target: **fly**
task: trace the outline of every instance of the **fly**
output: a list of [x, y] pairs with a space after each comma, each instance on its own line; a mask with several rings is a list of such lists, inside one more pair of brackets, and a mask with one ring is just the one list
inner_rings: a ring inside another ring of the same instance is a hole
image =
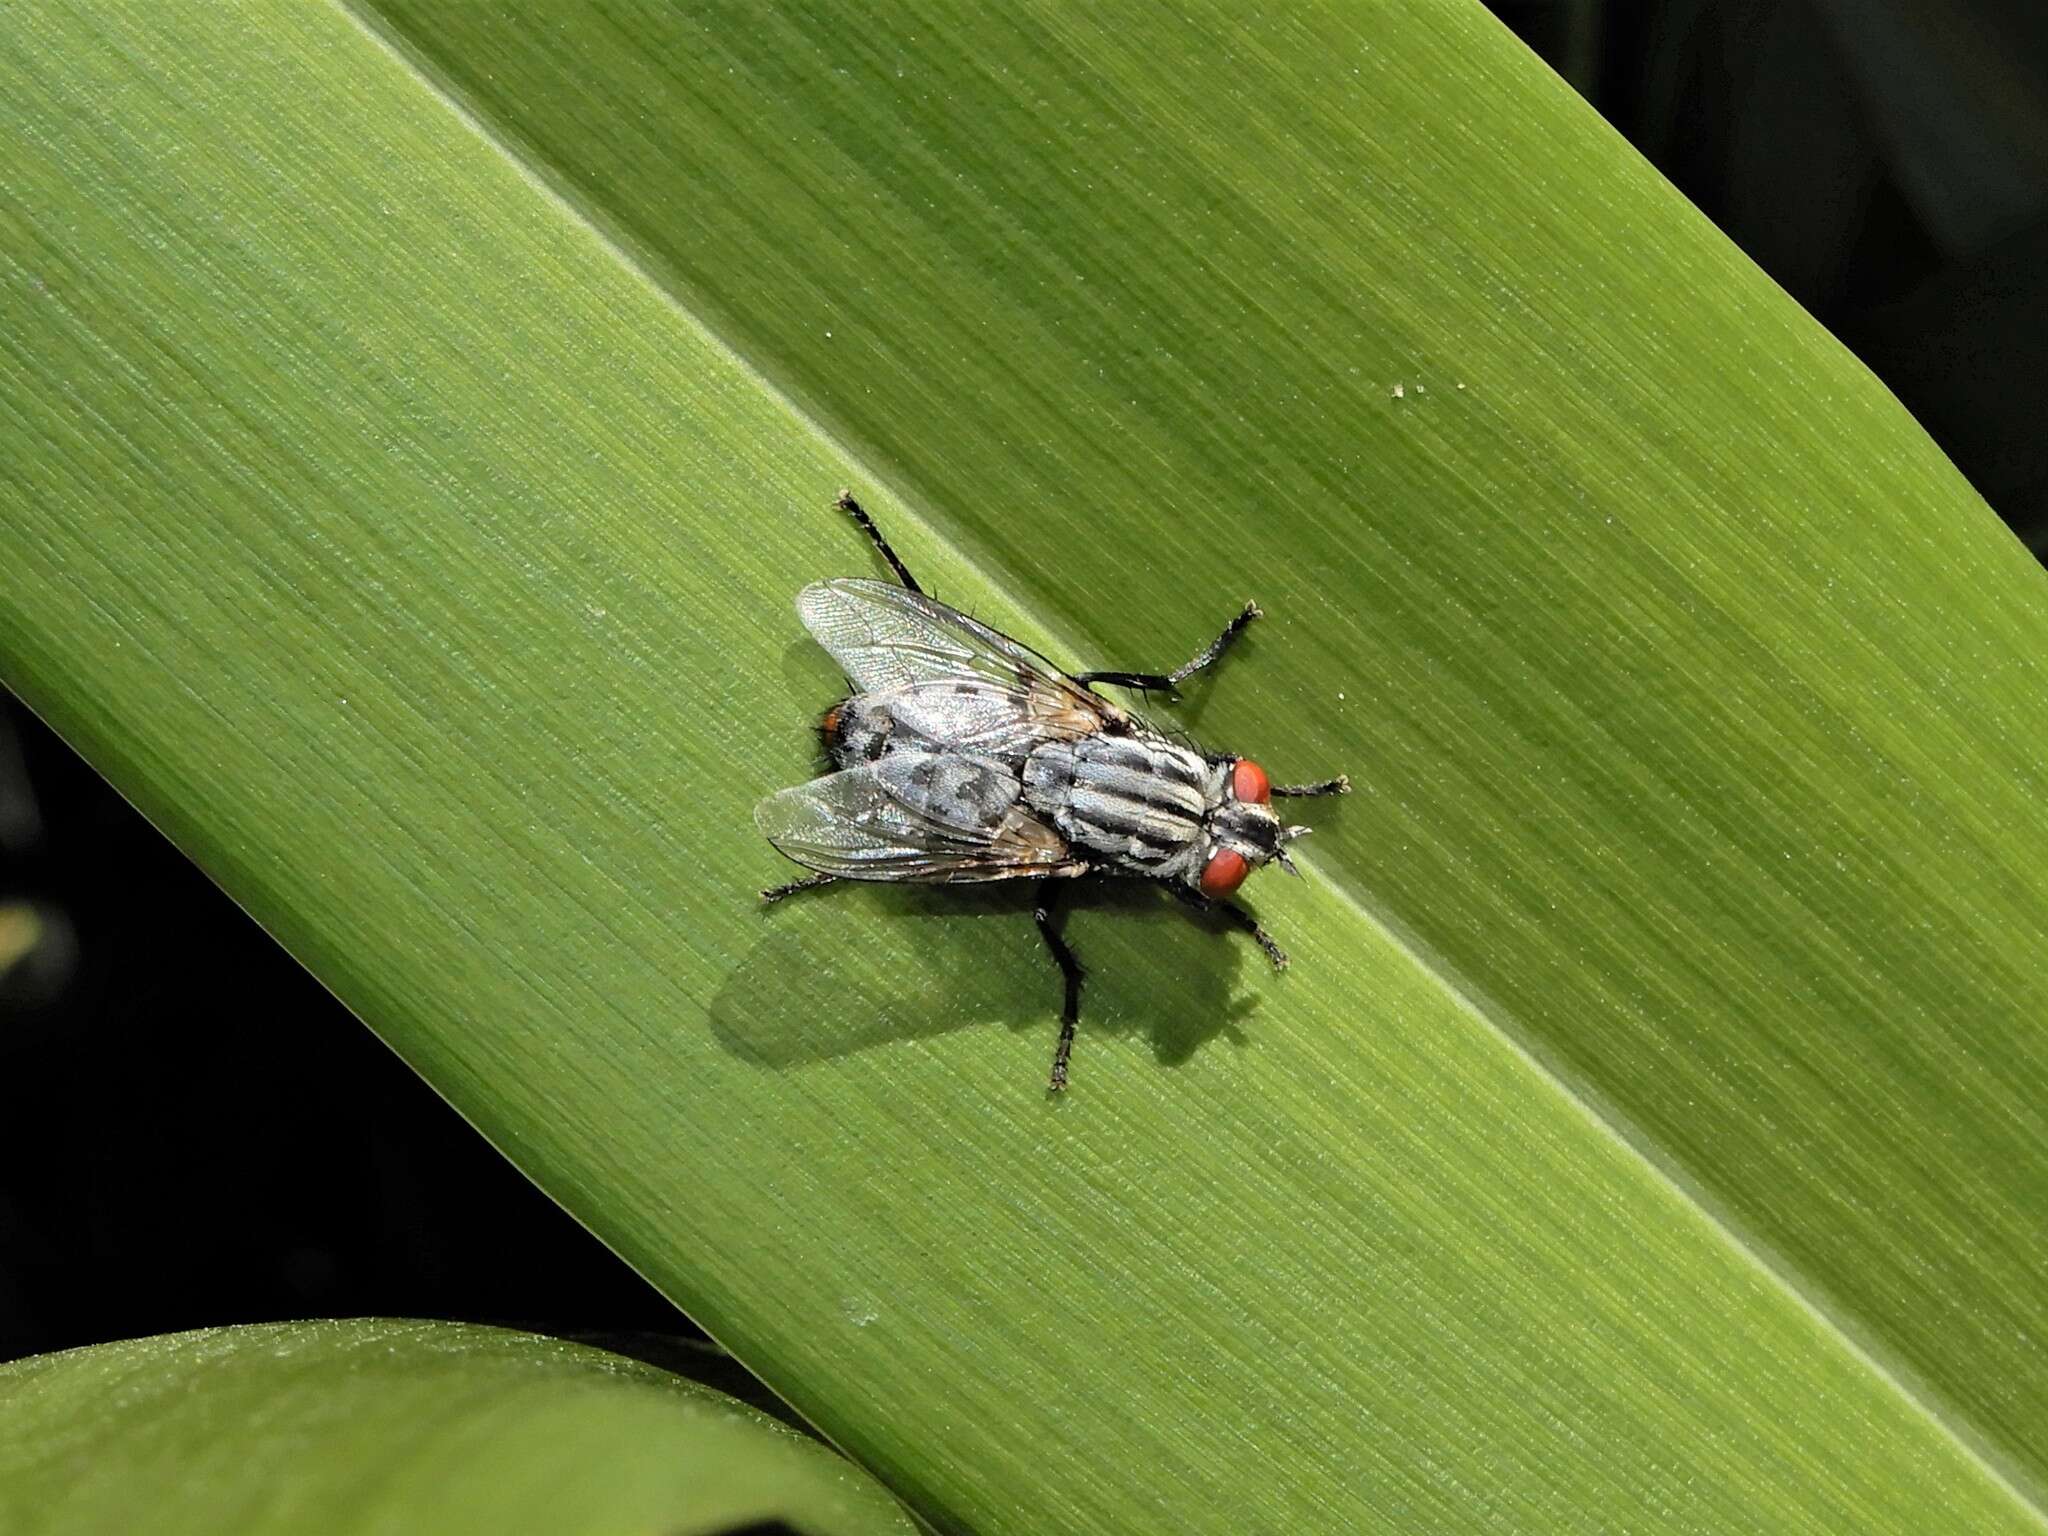
[[1281, 823], [1271, 800], [1347, 793], [1348, 777], [1282, 787], [1248, 757], [1200, 754], [1094, 690], [1097, 685], [1168, 691], [1218, 660], [1261, 610], [1249, 603], [1203, 651], [1169, 674], [1105, 671], [1067, 674], [1032, 649], [927, 596], [859, 503], [843, 491], [835, 505], [858, 523], [900, 583], [845, 578], [806, 586], [796, 599], [799, 617], [849, 680], [849, 695], [824, 713], [820, 728], [831, 771], [760, 801], [755, 821], [775, 848], [814, 873], [762, 892], [767, 903], [842, 880], [935, 883], [1038, 879], [1035, 922], [1064, 980], [1064, 1003], [1049, 1087], [1066, 1087], [1084, 972], [1054, 918], [1067, 883], [1089, 876], [1156, 880], [1194, 908], [1222, 912], [1253, 939], [1278, 970], [1288, 958], [1250, 912], [1229, 900], [1250, 873], [1270, 861], [1295, 874], [1286, 845], [1311, 829]]

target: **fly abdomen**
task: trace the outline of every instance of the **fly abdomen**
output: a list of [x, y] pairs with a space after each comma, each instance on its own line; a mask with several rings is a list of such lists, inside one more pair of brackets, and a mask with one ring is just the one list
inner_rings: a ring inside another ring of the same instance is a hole
[[986, 836], [1002, 826], [1020, 795], [1019, 779], [999, 760], [967, 753], [896, 752], [880, 761], [877, 772], [893, 799], [947, 830]]
[[1110, 861], [1153, 872], [1184, 857], [1197, 841], [1214, 791], [1215, 769], [1194, 752], [1158, 738], [1094, 736], [1073, 742], [1050, 742], [1032, 751], [1024, 768], [1024, 799], [1074, 845]]
[[895, 723], [886, 709], [876, 708], [868, 696], [856, 694], [831, 707], [820, 722], [820, 732], [828, 758], [835, 767], [846, 768], [877, 760], [894, 745], [919, 745], [914, 741], [894, 742]]

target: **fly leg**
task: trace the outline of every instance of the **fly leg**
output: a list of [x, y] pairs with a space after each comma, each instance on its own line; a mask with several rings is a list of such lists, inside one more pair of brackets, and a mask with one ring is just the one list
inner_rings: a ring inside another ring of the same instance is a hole
[[841, 877], [825, 873], [816, 873], [761, 891], [761, 898], [764, 904], [771, 904], [802, 891], [834, 883]]
[[1185, 903], [1200, 912], [1219, 912], [1251, 937], [1258, 945], [1277, 970], [1283, 970], [1290, 964], [1287, 954], [1249, 911], [1229, 901], [1209, 898], [1175, 881], [1168, 881], [1169, 888]]
[[1340, 775], [1331, 779], [1308, 784], [1287, 786], [1272, 786], [1269, 792], [1272, 797], [1320, 797], [1346, 794], [1350, 792], [1350, 783], [1347, 775]]
[[1034, 916], [1039, 932], [1062, 974], [1064, 985], [1064, 1004], [1061, 1017], [1061, 1029], [1052, 1063], [1049, 1087], [1055, 1093], [1067, 1086], [1069, 1061], [1076, 1032], [1084, 971], [1073, 952], [1060, 935], [1055, 925], [1055, 910], [1062, 891], [1062, 881], [1050, 877], [1040, 884]]
[[1187, 662], [1170, 673], [1160, 674], [1116, 671], [1097, 671], [1078, 674], [1076, 680], [1083, 684], [1104, 683], [1132, 689], [1174, 691], [1182, 681], [1218, 661], [1245, 628], [1263, 613], [1254, 603], [1247, 602], [1241, 612], [1235, 616], [1217, 637]]
[[922, 593], [922, 589], [884, 537], [871, 516], [854, 498], [849, 490], [842, 489], [835, 503], [835, 509], [849, 514], [866, 534], [905, 588], [914, 593]]

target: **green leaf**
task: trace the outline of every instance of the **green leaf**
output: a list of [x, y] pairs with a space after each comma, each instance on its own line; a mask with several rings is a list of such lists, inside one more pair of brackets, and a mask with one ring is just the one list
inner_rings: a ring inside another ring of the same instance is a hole
[[[546, 8], [37, 10], [0, 42], [0, 135], [15, 169], [0, 223], [4, 675], [512, 1158], [832, 1436], [938, 1521], [973, 1530], [2035, 1530], [2048, 1422], [2048, 1123], [2043, 576], [1885, 393], [1473, 4], [1431, 1], [1234, 15], [1015, 8], [984, 14]], [[1362, 792], [1315, 807], [1310, 878], [1246, 892], [1295, 959], [1286, 976], [1146, 890], [1100, 895], [1066, 929], [1092, 973], [1070, 1095], [1043, 1095], [1058, 989], [1019, 894], [840, 890], [763, 914], [750, 893], [789, 874], [752, 832], [752, 802], [815, 769], [810, 724], [836, 682], [788, 609], [803, 581], [872, 568], [829, 500], [855, 484], [929, 584], [1075, 666], [1171, 666], [1251, 596], [1271, 615], [1175, 720], [1287, 778], [1348, 770]]]
[[709, 1536], [776, 1519], [814, 1536], [911, 1533], [913, 1524], [874, 1482], [825, 1448], [724, 1395], [614, 1354], [552, 1339], [467, 1325], [382, 1320], [252, 1326], [119, 1342], [0, 1365], [0, 1525], [17, 1532], [277, 1533], [410, 1532], [662, 1532], [666, 1536]]

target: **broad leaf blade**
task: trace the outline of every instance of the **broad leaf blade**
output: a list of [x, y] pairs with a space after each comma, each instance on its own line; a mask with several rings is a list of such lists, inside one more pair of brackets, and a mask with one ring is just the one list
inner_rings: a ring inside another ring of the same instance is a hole
[[[2039, 1321], [2039, 849], [2040, 577], [1883, 393], [1473, 10], [1446, 5], [1296, 20], [1223, 59], [1135, 23], [1096, 35], [1029, 20], [903, 32], [753, 18], [672, 30], [577, 12], [529, 35], [400, 32], [419, 73], [341, 16], [263, 8], [253, 28], [203, 11], [152, 22], [147, 49], [51, 13], [0, 67], [26, 192], [5, 225], [12, 566], [0, 578], [0, 647], [12, 681], [524, 1167], [846, 1445], [946, 1519], [983, 1528], [1814, 1529], [2030, 1528], [2035, 1517], [1965, 1444], [2027, 1464], [2044, 1392], [2023, 1340]], [[794, 587], [864, 559], [823, 503], [856, 480], [940, 591], [1088, 666], [1175, 661], [1247, 594], [1274, 615], [1185, 718], [1288, 776], [1348, 768], [1371, 791], [1319, 817], [1317, 879], [1253, 888], [1297, 962], [1280, 982], [1160, 903], [1119, 898], [1069, 924], [1094, 974], [1072, 1099], [1041, 1099], [1055, 988], [1020, 901], [845, 892], [763, 919], [747, 892], [782, 875], [750, 830], [753, 798], [810, 770], [805, 719], [834, 686], [787, 609]], [[439, 67], [478, 116], [448, 111]]]
[[[1249, 37], [1220, 17], [1148, 27], [1039, 7], [959, 26], [694, 15], [553, 50], [497, 12], [456, 27], [390, 0], [378, 13], [514, 146], [605, 215], [650, 265], [886, 471], [1096, 666], [1177, 658], [1248, 590], [1275, 616], [1202, 716], [1208, 735], [1310, 774], [1344, 766], [1371, 787], [1311, 849], [1326, 870], [1494, 1020], [1669, 1164], [1801, 1290], [2040, 1475], [2048, 1370], [2028, 1343], [2043, 1326], [2048, 1205], [2042, 1029], [2048, 607], [2040, 573], [1881, 389], [1477, 8], [1436, 3], [1393, 16], [1299, 9]], [[681, 206], [677, 181], [747, 194]], [[750, 123], [790, 123], [806, 154]]]

